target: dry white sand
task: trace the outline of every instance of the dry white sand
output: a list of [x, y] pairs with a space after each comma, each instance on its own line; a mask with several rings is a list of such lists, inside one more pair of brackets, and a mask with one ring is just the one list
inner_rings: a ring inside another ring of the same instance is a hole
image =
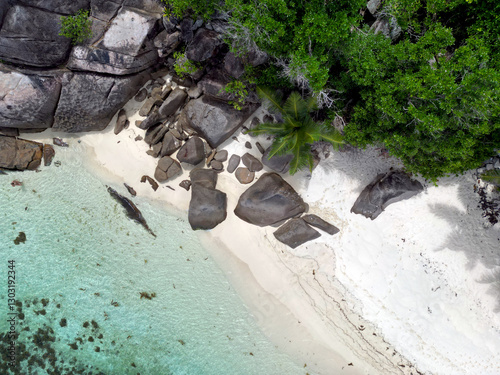
[[[417, 374], [416, 369], [422, 373], [437, 374], [500, 374], [500, 319], [497, 313], [500, 278], [500, 226], [488, 227], [477, 208], [478, 197], [473, 191], [474, 180], [471, 174], [441, 180], [438, 188], [427, 184], [425, 191], [417, 196], [390, 206], [374, 222], [349, 211], [360, 192], [377, 174], [399, 166], [395, 160], [382, 157], [377, 149], [365, 150], [333, 153], [311, 173], [302, 172], [293, 177], [283, 176], [310, 205], [310, 211], [339, 227], [342, 231], [333, 237], [323, 232], [321, 238], [292, 250], [274, 239], [272, 227], [260, 228], [241, 221], [233, 212], [239, 196], [248, 187], [238, 183], [234, 176], [226, 172], [220, 173], [217, 188], [228, 195], [228, 215], [226, 220], [211, 231], [199, 232], [204, 243], [226, 273], [263, 330], [282, 350], [291, 354], [298, 363], [306, 363], [312, 374]], [[117, 136], [110, 125], [105, 131], [69, 136], [48, 131], [28, 138], [43, 140], [59, 135], [76, 147], [79, 138], [89, 154], [89, 165], [104, 178], [117, 183], [125, 182], [134, 187], [138, 194], [167, 204], [181, 215], [187, 215], [190, 193], [179, 187], [181, 181], [187, 178], [192, 167], [186, 167], [183, 174], [163, 184], [155, 193], [148, 183], [139, 183], [142, 174], [153, 176], [157, 160], [145, 154], [148, 147], [143, 141], [134, 141], [135, 137], [145, 133], [134, 125], [140, 103], [131, 100], [126, 107], [132, 125]], [[238, 141], [230, 139], [218, 148], [242, 155], [248, 151], [259, 158], [260, 154], [255, 145], [250, 151], [244, 147], [245, 141], [259, 141], [266, 147], [270, 142], [263, 137], [253, 138], [237, 132]]]

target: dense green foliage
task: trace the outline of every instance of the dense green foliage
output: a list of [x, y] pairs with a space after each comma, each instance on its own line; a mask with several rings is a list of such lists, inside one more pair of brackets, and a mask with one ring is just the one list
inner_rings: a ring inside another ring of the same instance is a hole
[[174, 69], [177, 74], [182, 77], [192, 74], [196, 73], [200, 68], [198, 64], [190, 60], [185, 56], [185, 52], [178, 51], [174, 53], [174, 58], [176, 59], [174, 65]]
[[[256, 83], [276, 88], [285, 86], [284, 77], [302, 91], [315, 97], [323, 111], [314, 115], [329, 118], [341, 116], [347, 124], [344, 129], [346, 140], [354, 145], [363, 147], [372, 144], [384, 147], [393, 155], [401, 159], [407, 170], [434, 181], [443, 175], [459, 173], [478, 166], [500, 148], [500, 2], [496, 0], [384, 0], [378, 14], [379, 19], [385, 19], [389, 25], [400, 25], [402, 32], [393, 40], [369, 28], [373, 21], [366, 8], [366, 0], [310, 1], [282, 0], [231, 0], [188, 3], [184, 0], [167, 0], [176, 15], [193, 14], [206, 15], [218, 9], [220, 14], [226, 14], [229, 25], [225, 38], [235, 52], [243, 55], [249, 51], [264, 51], [272, 57], [266, 66], [250, 69]], [[332, 112], [325, 114], [326, 106]]]
[[318, 106], [316, 101], [312, 96], [305, 101], [298, 92], [293, 92], [283, 104], [281, 97], [270, 89], [258, 87], [257, 91], [259, 95], [268, 105], [270, 109], [281, 114], [283, 118], [283, 122], [275, 123], [263, 123], [249, 131], [255, 135], [264, 133], [273, 135], [274, 139], [269, 154], [269, 158], [275, 155], [293, 154], [293, 158], [290, 163], [290, 174], [295, 174], [298, 170], [308, 166], [312, 171], [313, 165], [313, 160], [310, 145], [317, 141], [326, 141], [330, 143], [337, 149], [343, 143], [341, 134], [328, 124], [323, 123], [319, 124], [313, 120], [310, 114]]
[[61, 29], [59, 35], [64, 36], [71, 39], [73, 44], [81, 43], [92, 36], [92, 22], [89, 16], [89, 12], [82, 9], [72, 16], [61, 16]]

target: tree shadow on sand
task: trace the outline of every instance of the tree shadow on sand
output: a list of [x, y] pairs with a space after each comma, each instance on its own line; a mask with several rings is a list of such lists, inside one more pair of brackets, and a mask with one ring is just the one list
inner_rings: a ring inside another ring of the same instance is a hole
[[437, 216], [449, 222], [454, 229], [437, 251], [448, 249], [452, 251], [461, 252], [468, 258], [467, 269], [471, 270], [478, 265], [484, 266], [487, 270], [476, 282], [483, 284], [489, 284], [487, 292], [498, 300], [495, 310], [496, 313], [500, 312], [500, 223], [492, 226], [486, 217], [483, 217], [483, 212], [479, 205], [479, 196], [474, 190], [474, 177], [470, 174], [466, 176], [447, 179], [439, 184], [443, 186], [458, 184], [458, 197], [466, 209], [463, 211], [454, 206], [443, 204], [438, 204], [431, 207], [432, 212]]

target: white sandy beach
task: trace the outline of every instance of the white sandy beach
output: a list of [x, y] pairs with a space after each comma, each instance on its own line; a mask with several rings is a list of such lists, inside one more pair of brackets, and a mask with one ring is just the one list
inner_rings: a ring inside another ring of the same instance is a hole
[[[312, 173], [302, 172], [292, 177], [284, 176], [310, 206], [310, 211], [340, 228], [340, 233], [332, 237], [326, 234], [293, 250], [278, 242], [272, 234], [275, 228], [259, 228], [242, 221], [233, 214], [239, 195], [248, 188], [238, 183], [234, 176], [226, 172], [220, 173], [217, 188], [228, 195], [228, 218], [213, 230], [199, 233], [202, 240], [226, 273], [265, 333], [284, 351], [290, 353], [312, 373], [327, 374], [500, 374], [500, 286], [500, 224], [488, 228], [477, 207], [478, 197], [473, 190], [473, 174], [442, 179], [437, 187], [427, 184], [424, 192], [408, 200], [391, 205], [374, 222], [349, 211], [361, 191], [377, 174], [398, 166], [396, 160], [383, 158], [376, 148], [364, 151], [332, 152]], [[63, 137], [72, 147], [83, 146], [89, 152], [89, 164], [107, 180], [131, 185], [139, 194], [166, 204], [186, 217], [191, 193], [179, 187], [181, 181], [189, 178], [190, 167], [185, 168], [183, 174], [165, 183], [155, 193], [148, 183], [139, 183], [142, 175], [153, 176], [157, 160], [146, 154], [147, 144], [134, 138], [145, 133], [134, 125], [141, 104], [131, 100], [126, 107], [131, 126], [117, 136], [113, 134], [114, 119], [104, 132], [73, 135], [47, 132], [22, 137], [49, 142], [52, 136]], [[261, 158], [254, 141], [260, 141], [265, 148], [270, 142], [263, 137], [253, 138], [237, 132], [238, 141], [230, 139], [218, 148], [242, 155], [249, 152]], [[248, 139], [254, 146], [250, 151], [243, 146]]]

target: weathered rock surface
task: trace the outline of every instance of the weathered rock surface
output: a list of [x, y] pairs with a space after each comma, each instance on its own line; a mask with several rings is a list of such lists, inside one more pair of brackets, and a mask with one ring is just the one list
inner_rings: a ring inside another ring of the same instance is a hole
[[55, 114], [53, 128], [55, 130], [67, 132], [78, 132], [98, 130], [103, 130], [117, 111], [131, 98], [136, 94], [138, 90], [142, 85], [145, 77], [138, 75], [126, 77], [117, 77], [103, 76], [95, 74], [77, 73], [69, 73], [64, 76], [60, 98]]
[[219, 150], [221, 151], [217, 151], [214, 157], [215, 160], [223, 162], [227, 160], [228, 156], [228, 151], [226, 150]]
[[251, 171], [254, 172], [259, 171], [263, 169], [263, 165], [262, 164], [257, 158], [252, 155], [248, 153], [246, 153], [242, 156], [241, 160], [244, 165]]
[[181, 114], [180, 120], [185, 131], [187, 131], [186, 127], [194, 130], [204, 138], [212, 148], [216, 148], [233, 134], [243, 123], [256, 108], [255, 106], [248, 106], [239, 111], [229, 104], [204, 96], [197, 99], [192, 100], [186, 105]]
[[158, 60], [158, 54], [152, 41], [147, 37], [151, 34], [157, 20], [157, 15], [137, 11], [123, 7], [113, 20], [111, 25], [106, 31], [98, 44], [91, 46], [76, 46], [72, 52], [66, 67], [75, 70], [80, 70], [118, 75], [130, 74], [142, 71], [155, 64]]
[[217, 173], [213, 170], [197, 168], [191, 171], [190, 175], [192, 191], [191, 201], [189, 206], [188, 219], [193, 229], [211, 229], [226, 219], [227, 213], [227, 199], [226, 194], [216, 189], [217, 177]]
[[186, 57], [190, 60], [200, 62], [207, 60], [212, 57], [215, 53], [217, 47], [221, 44], [221, 40], [219, 38], [219, 34], [213, 31], [204, 28], [200, 28], [196, 33], [192, 41], [188, 46], [186, 50]]
[[191, 198], [188, 214], [188, 220], [193, 230], [201, 229], [206, 230], [213, 228], [226, 219], [227, 213], [227, 198], [226, 194], [216, 189], [211, 189], [206, 187], [201, 184], [192, 183]]
[[188, 180], [184, 180], [180, 182], [179, 185], [181, 187], [187, 191], [189, 191], [192, 183], [190, 183], [192, 182]]
[[211, 168], [217, 171], [223, 171], [224, 167], [222, 162], [217, 160], [213, 160], [210, 164]]
[[[143, 88], [134, 96], [134, 100], [138, 102], [140, 102], [144, 101], [147, 97], [147, 90], [144, 88]], [[149, 110], [148, 111], [149, 113]], [[147, 113], [146, 114], [147, 116]]]
[[230, 158], [228, 163], [227, 170], [229, 173], [233, 173], [235, 171], [239, 164], [241, 159], [239, 155], [233, 154]]
[[180, 163], [168, 156], [164, 156], [159, 160], [154, 176], [157, 181], [162, 182], [166, 181], [180, 173], [182, 170]]
[[124, 129], [129, 126], [128, 125], [129, 123], [126, 112], [122, 107], [118, 113], [118, 114], [114, 129], [114, 134], [117, 135]]
[[300, 214], [306, 211], [307, 205], [292, 187], [276, 173], [265, 173], [240, 196], [237, 206], [234, 211], [237, 216], [243, 220], [255, 225], [262, 226], [271, 225]]
[[50, 166], [55, 155], [55, 151], [53, 146], [49, 144], [44, 144], [43, 147], [43, 154], [44, 166]]
[[177, 158], [180, 162], [184, 162], [189, 164], [196, 165], [204, 161], [205, 157], [204, 143], [199, 137], [195, 136], [189, 139], [180, 149], [177, 154]]
[[362, 215], [373, 220], [380, 215], [385, 208], [389, 205], [396, 202], [407, 199], [417, 194], [423, 190], [423, 185], [419, 182], [411, 179], [406, 173], [399, 171], [392, 171], [385, 174], [379, 174], [372, 183], [371, 183], [363, 190], [351, 209], [351, 212]]
[[164, 30], [158, 34], [154, 40], [154, 45], [158, 51], [158, 55], [161, 57], [165, 57], [171, 54], [178, 47], [181, 42], [181, 32], [177, 31], [172, 33], [166, 30]]
[[59, 80], [55, 78], [32, 75], [26, 75], [21, 73], [5, 70], [0, 72], [0, 101], [0, 127], [25, 128], [48, 128], [52, 126], [54, 113], [61, 89], [61, 84]]
[[242, 184], [248, 184], [252, 182], [254, 180], [255, 176], [255, 172], [250, 171], [248, 168], [240, 167], [236, 169], [235, 174], [236, 179]]
[[301, 217], [308, 224], [324, 231], [331, 235], [333, 235], [339, 232], [340, 231], [338, 228], [322, 219], [316, 215], [312, 214], [308, 214]]
[[233, 77], [238, 79], [239, 78], [243, 75], [245, 71], [244, 68], [244, 64], [242, 59], [231, 52], [230, 52], [226, 54], [224, 61], [224, 67], [227, 73]]
[[181, 147], [182, 143], [182, 142], [173, 135], [172, 131], [168, 131], [163, 138], [162, 145], [160, 153], [160, 156], [164, 156], [168, 155], [169, 156], [179, 149]]
[[60, 29], [60, 15], [40, 9], [16, 5], [8, 9], [4, 19], [0, 33], [0, 59], [16, 64], [20, 64], [37, 67], [55, 67], [65, 62], [71, 47], [71, 43], [70, 39], [59, 35]]
[[144, 140], [148, 145], [154, 145], [160, 142], [168, 131], [168, 127], [162, 124], [158, 124], [158, 125], [148, 128], [145, 135]]
[[190, 179], [192, 184], [196, 184], [201, 185], [209, 189], [215, 189], [217, 183], [218, 177], [216, 172], [212, 170], [208, 169], [194, 168], [190, 173]]
[[34, 170], [40, 166], [43, 153], [43, 144], [36, 142], [4, 136], [0, 136], [0, 168], [19, 170]]
[[175, 88], [170, 94], [163, 103], [159, 109], [159, 113], [162, 118], [165, 119], [176, 112], [180, 106], [182, 106], [187, 97], [186, 91], [178, 88]]
[[261, 158], [263, 164], [267, 167], [276, 172], [281, 173], [287, 173], [290, 167], [290, 163], [293, 158], [293, 154], [287, 154], [279, 156], [275, 155], [269, 159], [270, 148], [267, 148]]
[[307, 242], [317, 238], [322, 235], [314, 229], [309, 226], [305, 221], [300, 218], [296, 218], [288, 221], [277, 230], [273, 233], [276, 239], [292, 248], [295, 248]]

